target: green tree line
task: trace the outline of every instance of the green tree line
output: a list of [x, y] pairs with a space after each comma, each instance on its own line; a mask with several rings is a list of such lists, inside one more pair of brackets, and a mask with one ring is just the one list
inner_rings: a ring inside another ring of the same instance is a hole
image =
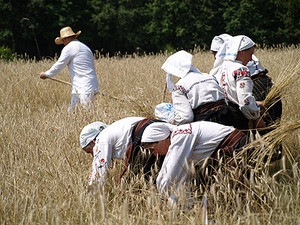
[[7, 48], [18, 54], [26, 54], [39, 58], [48, 56], [52, 57], [60, 51], [61, 47], [55, 45], [54, 40], [59, 34], [59, 30], [65, 26], [71, 26], [75, 32], [81, 30], [80, 40], [87, 44], [93, 51], [97, 50], [102, 54], [108, 54], [142, 52], [155, 52], [178, 49], [193, 49], [196, 45], [203, 49], [208, 49], [213, 37], [222, 33], [227, 33], [233, 35], [244, 34], [250, 37], [259, 45], [298, 44], [300, 35], [299, 28], [300, 0], [243, 0], [239, 1], [229, 0], [113, 0], [0, 0], [0, 46]]

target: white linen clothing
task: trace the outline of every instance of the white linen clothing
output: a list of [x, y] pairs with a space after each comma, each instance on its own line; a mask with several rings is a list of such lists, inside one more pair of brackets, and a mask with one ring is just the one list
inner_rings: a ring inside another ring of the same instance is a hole
[[[219, 52], [217, 51], [220, 49], [224, 42], [228, 42], [232, 37], [231, 35], [226, 34], [222, 34], [218, 36], [216, 36], [214, 37], [211, 44], [211, 51]], [[252, 76], [258, 74], [264, 70], [258, 58], [253, 54], [252, 56], [252, 60], [246, 65], [249, 69], [250, 71], [250, 75]]]
[[225, 98], [225, 94], [221, 87], [218, 84], [216, 79], [212, 76], [206, 73], [194, 72], [189, 72], [188, 74], [179, 80], [176, 84], [173, 89], [172, 96], [173, 105], [175, 113], [174, 124], [182, 124], [187, 123], [193, 121], [194, 117], [193, 109], [195, 109], [199, 106], [210, 102], [214, 102]]
[[192, 59], [193, 55], [183, 50], [182, 50], [175, 53], [168, 57], [168, 58], [162, 66], [161, 68], [168, 74], [170, 74], [176, 76], [180, 78], [184, 77], [190, 70], [190, 69], [192, 66]]
[[92, 123], [91, 123], [84, 127], [81, 132], [80, 135], [80, 144], [82, 148], [84, 148], [89, 145], [91, 141], [92, 141], [98, 136], [100, 132], [108, 126], [108, 125], [103, 123], [99, 121], [97, 121]]
[[223, 90], [224, 90], [226, 95], [226, 99], [238, 105], [243, 114], [249, 119], [256, 119], [259, 117], [260, 109], [255, 100], [254, 96], [252, 95], [253, 83], [250, 77], [250, 73], [247, 67], [242, 65], [241, 61], [224, 61], [221, 70], [215, 76]]
[[78, 40], [75, 39], [68, 44], [64, 47], [58, 60], [49, 70], [45, 72], [45, 76], [52, 77], [61, 72], [64, 67], [68, 65], [69, 72], [71, 77], [72, 87], [72, 94], [77, 94], [79, 95], [84, 94], [95, 93], [99, 91], [99, 85], [95, 71], [94, 60], [93, 54], [90, 49], [84, 44]]
[[153, 123], [146, 127], [142, 135], [141, 143], [149, 143], [158, 142], [164, 140], [169, 137], [171, 133], [176, 127], [177, 126], [172, 124], [160, 122], [155, 122], [157, 123]]
[[255, 44], [249, 37], [242, 35], [237, 36], [233, 37], [227, 41], [225, 41], [218, 51], [216, 55], [216, 60], [215, 58], [214, 66], [211, 72], [213, 71], [215, 73], [225, 60], [231, 61], [235, 61], [238, 53], [240, 51], [248, 49], [254, 46]]
[[92, 170], [89, 179], [88, 184], [91, 185], [94, 183], [98, 183], [102, 185], [106, 183], [106, 179], [108, 174], [108, 170], [110, 167], [112, 158], [123, 159], [125, 156], [126, 151], [128, 146], [132, 143], [131, 138], [132, 130], [135, 124], [139, 121], [146, 118], [140, 117], [128, 117], [115, 122], [110, 125], [106, 128], [97, 136], [94, 148], [93, 147], [94, 158], [92, 164]]
[[90, 107], [93, 103], [95, 98], [94, 93], [89, 93], [87, 94], [82, 94], [80, 95], [76, 94], [72, 94], [71, 97], [71, 102], [68, 108], [68, 111], [72, 111], [76, 106], [79, 102], [82, 106], [83, 104], [83, 108]]
[[249, 68], [250, 74], [252, 76], [256, 75], [263, 71], [264, 71], [263, 67], [262, 67], [260, 62], [258, 58], [254, 55], [252, 55], [252, 60], [247, 63], [249, 64], [245, 65]]
[[243, 50], [248, 49], [256, 44], [248, 37], [243, 35], [239, 35], [232, 38], [221, 46], [217, 54], [213, 69], [210, 71], [210, 75], [215, 77], [224, 91], [226, 95], [226, 99], [231, 101], [236, 104], [238, 104], [241, 111], [247, 119], [251, 119], [254, 120], [259, 118], [260, 114], [260, 109], [255, 100], [254, 96], [252, 95], [253, 83], [250, 77], [250, 73], [249, 69], [240, 62], [236, 60], [238, 52]]
[[172, 92], [174, 85], [172, 78], [172, 76], [176, 76], [177, 77], [182, 78], [188, 74], [190, 72], [199, 72], [199, 70], [192, 66], [192, 59], [193, 55], [183, 50], [182, 50], [175, 53], [168, 57], [168, 58], [162, 66], [161, 68], [167, 73], [166, 78], [167, 86], [170, 92]]
[[181, 184], [185, 184], [189, 179], [189, 174], [190, 170], [189, 166], [193, 161], [196, 165], [201, 162], [212, 154], [224, 138], [226, 136], [234, 131], [235, 127], [221, 125], [216, 123], [204, 121], [200, 121], [196, 122], [178, 126], [174, 126], [171, 135], [171, 143], [161, 169], [156, 180], [157, 186], [159, 193], [168, 193], [170, 203], [173, 203], [176, 198], [176, 191], [172, 193], [172, 190], [179, 190]]
[[214, 37], [211, 43], [211, 51], [218, 52], [218, 51], [224, 42], [225, 42], [229, 41], [232, 37], [231, 35], [227, 34], [222, 34], [218, 36], [216, 36]]

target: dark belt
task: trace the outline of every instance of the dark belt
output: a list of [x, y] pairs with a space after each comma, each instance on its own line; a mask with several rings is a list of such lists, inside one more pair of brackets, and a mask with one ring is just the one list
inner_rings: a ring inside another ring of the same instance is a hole
[[224, 138], [220, 143], [214, 152], [211, 157], [214, 158], [219, 158], [217, 157], [218, 152], [220, 149], [224, 150], [225, 155], [231, 157], [233, 157], [233, 152], [234, 150], [242, 148], [246, 143], [246, 135], [242, 132], [237, 129], [235, 129], [235, 130]]
[[263, 71], [258, 74], [251, 76], [252, 81], [256, 80], [257, 79], [264, 78], [265, 77], [270, 79], [271, 78], [266, 75], [268, 72], [268, 70], [265, 70]]
[[[116, 185], [118, 185], [120, 181], [120, 180], [125, 173], [129, 165], [129, 164], [133, 163], [135, 158], [137, 157], [139, 152], [140, 152], [140, 148], [139, 146], [141, 142], [142, 135], [144, 131], [147, 126], [154, 122], [164, 122], [156, 119], [149, 119], [147, 118], [137, 122], [134, 126], [132, 132], [131, 131], [132, 144], [129, 145], [126, 151], [125, 158], [125, 164], [123, 170], [120, 175], [119, 179], [117, 180]], [[155, 158], [154, 154], [153, 157], [151, 154], [151, 160], [153, 161], [149, 161], [147, 165], [144, 165], [148, 167], [146, 169], [152, 165]]]
[[220, 99], [222, 100], [219, 100], [215, 102], [210, 102], [203, 105], [198, 106], [197, 108], [193, 110], [194, 114], [195, 115], [205, 113], [208, 111], [212, 110], [219, 107], [226, 105], [226, 103], [224, 99]]

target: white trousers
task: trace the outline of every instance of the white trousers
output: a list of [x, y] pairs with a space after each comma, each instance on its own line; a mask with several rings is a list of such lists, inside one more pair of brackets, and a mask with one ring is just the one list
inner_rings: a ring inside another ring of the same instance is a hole
[[71, 101], [70, 106], [69, 104], [68, 111], [69, 111], [73, 110], [76, 106], [78, 104], [82, 104], [84, 108], [89, 107], [93, 104], [95, 97], [94, 98], [94, 93], [89, 93], [87, 94], [72, 94]]

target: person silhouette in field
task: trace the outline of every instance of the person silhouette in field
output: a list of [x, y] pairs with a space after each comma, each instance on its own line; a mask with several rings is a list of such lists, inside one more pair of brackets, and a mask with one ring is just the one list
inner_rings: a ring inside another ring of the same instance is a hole
[[142, 154], [142, 149], [139, 147], [142, 134], [145, 128], [150, 124], [162, 121], [141, 117], [129, 117], [117, 121], [109, 125], [104, 124], [100, 122], [96, 122], [89, 124], [83, 128], [80, 134], [80, 143], [82, 148], [85, 152], [93, 155], [92, 169], [88, 183], [89, 189], [93, 189], [94, 186], [101, 185], [105, 185], [106, 181], [113, 158], [122, 159], [125, 161], [124, 167], [116, 183], [117, 186], [130, 165], [130, 171], [134, 174], [143, 173], [147, 180], [151, 174], [151, 170], [156, 162], [158, 165], [163, 159], [163, 157], [158, 157], [150, 152], [147, 154]]
[[[253, 54], [252, 56], [252, 60], [249, 61], [246, 66], [248, 67], [253, 84], [253, 88], [252, 93], [256, 100], [260, 105], [266, 98], [270, 90], [273, 85], [272, 80], [267, 74], [269, 70], [263, 68], [258, 58]], [[264, 116], [264, 120], [267, 127], [268, 126], [279, 120], [281, 118], [282, 110], [282, 104], [280, 100], [267, 110], [267, 116]], [[214, 37], [211, 44], [211, 51], [214, 56], [214, 58], [221, 47], [225, 42], [229, 42], [232, 36], [228, 34], [223, 34]]]
[[81, 31], [74, 33], [71, 27], [67, 26], [60, 30], [60, 37], [55, 38], [55, 43], [58, 45], [64, 44], [65, 46], [62, 50], [61, 54], [58, 60], [48, 71], [40, 73], [40, 79], [47, 79], [48, 77], [52, 77], [60, 73], [65, 66], [68, 66], [69, 72], [71, 77], [72, 85], [72, 93], [71, 102], [69, 108], [71, 111], [79, 102], [85, 106], [89, 105], [93, 102], [94, 98], [94, 94], [99, 92], [99, 85], [95, 70], [93, 52], [84, 43], [80, 42], [77, 38], [81, 33]]
[[150, 149], [154, 154], [161, 155], [166, 155], [163, 162], [162, 166], [156, 179], [156, 183], [159, 193], [166, 194], [169, 204], [172, 204], [178, 200], [178, 195], [182, 196], [179, 191], [185, 185], [187, 196], [188, 199], [189, 195], [189, 188], [191, 179], [191, 172], [193, 169], [193, 165], [200, 165], [206, 161], [210, 157], [216, 161], [223, 157], [230, 160], [233, 156], [235, 152], [241, 151], [243, 146], [247, 145], [247, 139], [245, 134], [232, 126], [227, 126], [212, 122], [206, 121], [199, 121], [177, 126], [167, 123], [153, 123], [146, 127], [142, 136], [141, 142], [141, 146]]

